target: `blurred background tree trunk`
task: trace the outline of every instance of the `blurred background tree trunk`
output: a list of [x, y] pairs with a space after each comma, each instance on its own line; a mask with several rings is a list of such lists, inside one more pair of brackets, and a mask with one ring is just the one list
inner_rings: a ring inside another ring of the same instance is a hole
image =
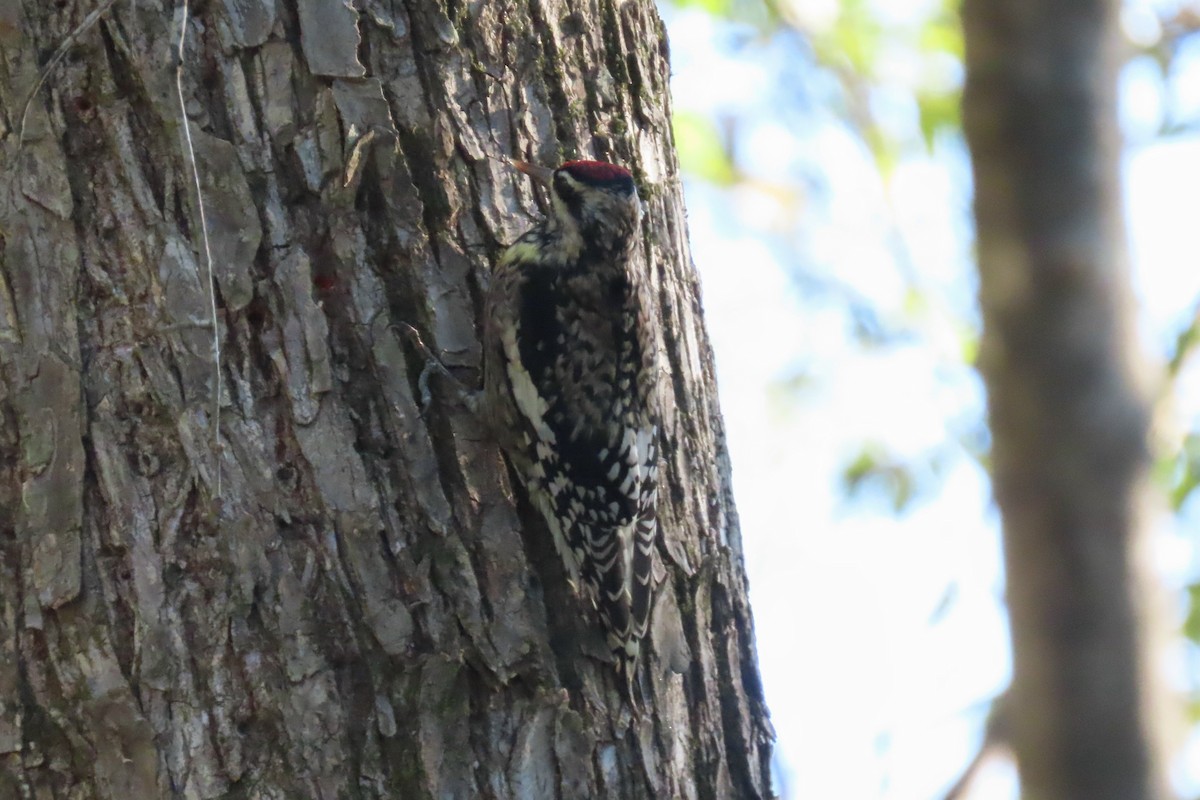
[[1157, 741], [1162, 725], [1152, 712], [1157, 677], [1146, 652], [1149, 585], [1142, 568], [1148, 416], [1146, 399], [1137, 378], [1119, 176], [1116, 95], [1119, 2], [1103, 0], [1045, 3], [967, 0], [963, 12], [968, 72], [964, 109], [965, 127], [973, 158], [984, 330], [979, 361], [988, 387], [995, 493], [1002, 513], [1014, 655], [1014, 680], [1005, 708], [1007, 728], [1018, 760], [1023, 796], [1035, 800], [1147, 800], [1164, 796]]
[[[205, 251], [174, 78], [181, 14], [154, 1], [117, 2], [75, 40], [21, 118], [44, 63], [99, 4], [0, 0], [0, 723], [0, 796], [29, 798], [768, 797], [771, 734], [761, 696], [728, 464], [672, 147], [665, 35], [650, 0], [570, 5], [522, 0], [428, 3], [208, 0], [188, 18], [183, 92], [207, 215], [222, 345], [219, 442], [213, 442], [215, 381]], [[645, 262], [657, 286], [667, 359], [661, 556], [666, 569], [643, 677], [648, 711], [632, 719], [618, 696], [595, 620], [571, 594], [543, 528], [518, 510], [497, 448], [439, 380], [423, 416], [419, 358], [397, 329], [407, 321], [468, 385], [479, 382], [477, 315], [491, 262], [539, 213], [531, 185], [504, 164], [512, 155], [551, 165], [569, 157], [603, 157], [631, 166], [647, 204]]]

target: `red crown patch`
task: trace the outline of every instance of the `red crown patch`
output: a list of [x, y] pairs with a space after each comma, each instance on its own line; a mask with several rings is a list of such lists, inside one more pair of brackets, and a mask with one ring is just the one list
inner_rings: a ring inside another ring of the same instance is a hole
[[565, 170], [573, 177], [579, 180], [590, 183], [600, 183], [618, 181], [632, 178], [631, 173], [625, 168], [606, 162], [583, 160], [565, 162], [560, 168]]

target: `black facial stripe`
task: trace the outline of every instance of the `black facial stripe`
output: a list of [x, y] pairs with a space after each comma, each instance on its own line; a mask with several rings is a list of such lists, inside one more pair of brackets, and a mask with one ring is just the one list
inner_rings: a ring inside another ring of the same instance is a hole
[[556, 194], [566, 205], [572, 217], [579, 219], [582, 209], [582, 196], [563, 173], [559, 172], [554, 175], [554, 190]]

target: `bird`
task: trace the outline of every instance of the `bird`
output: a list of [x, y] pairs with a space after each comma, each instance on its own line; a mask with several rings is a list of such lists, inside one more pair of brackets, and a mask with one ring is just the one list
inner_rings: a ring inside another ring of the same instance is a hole
[[653, 599], [658, 528], [657, 499], [660, 417], [656, 381], [658, 370], [657, 335], [646, 270], [637, 269], [641, 207], [633, 175], [621, 165], [577, 159], [553, 169], [515, 160], [513, 167], [549, 188], [550, 212], [506, 249], [493, 270], [485, 301], [483, 413], [531, 501], [546, 522], [570, 582], [594, 602], [623, 689], [630, 698]]

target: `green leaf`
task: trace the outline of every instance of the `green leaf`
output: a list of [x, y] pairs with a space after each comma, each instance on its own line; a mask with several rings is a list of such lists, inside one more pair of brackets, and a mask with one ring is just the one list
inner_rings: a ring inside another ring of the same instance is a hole
[[1200, 723], [1200, 696], [1195, 696], [1195, 695], [1188, 699], [1186, 708], [1188, 719], [1194, 723]]
[[1178, 334], [1175, 344], [1174, 351], [1169, 357], [1168, 372], [1173, 377], [1178, 375], [1185, 361], [1195, 348], [1200, 335], [1200, 321], [1194, 321]]
[[874, 68], [883, 38], [883, 29], [875, 18], [868, 3], [863, 0], [843, 0], [838, 18], [831, 32], [831, 42], [834, 48], [852, 67], [858, 73], [868, 76], [874, 74]]
[[976, 365], [979, 357], [980, 341], [980, 332], [975, 328], [966, 324], [959, 324], [957, 334], [962, 363], [969, 365]]
[[1188, 587], [1189, 609], [1183, 627], [1184, 635], [1193, 642], [1200, 645], [1200, 584], [1193, 584]]
[[916, 96], [921, 130], [927, 148], [932, 151], [936, 138], [940, 133], [959, 130], [961, 126], [960, 109], [960, 95], [956, 92], [941, 92], [919, 91]]
[[908, 508], [918, 494], [918, 481], [913, 469], [886, 454], [876, 445], [866, 445], [859, 453], [843, 470], [842, 479], [847, 495], [857, 500], [870, 490], [881, 492], [888, 500], [893, 513], [899, 514]]
[[715, 16], [727, 19], [732, 17], [733, 5], [733, 0], [673, 0], [673, 4], [677, 7], [683, 9], [698, 9]]
[[737, 182], [737, 174], [720, 131], [710, 118], [693, 112], [677, 112], [673, 118], [674, 138], [682, 169], [695, 176], [721, 186], [728, 186]]
[[693, 9], [702, 11], [716, 18], [733, 22], [747, 23], [754, 26], [764, 33], [776, 30], [782, 18], [778, 5], [778, 0], [667, 0], [678, 9]]
[[930, 21], [923, 27], [918, 38], [918, 44], [921, 50], [928, 52], [938, 52], [947, 53], [956, 57], [961, 61], [964, 56], [964, 48], [962, 32], [956, 17], [943, 17]]
[[1173, 460], [1173, 469], [1169, 482], [1169, 501], [1172, 509], [1178, 511], [1200, 483], [1200, 435], [1193, 433], [1186, 435], [1179, 453]]

